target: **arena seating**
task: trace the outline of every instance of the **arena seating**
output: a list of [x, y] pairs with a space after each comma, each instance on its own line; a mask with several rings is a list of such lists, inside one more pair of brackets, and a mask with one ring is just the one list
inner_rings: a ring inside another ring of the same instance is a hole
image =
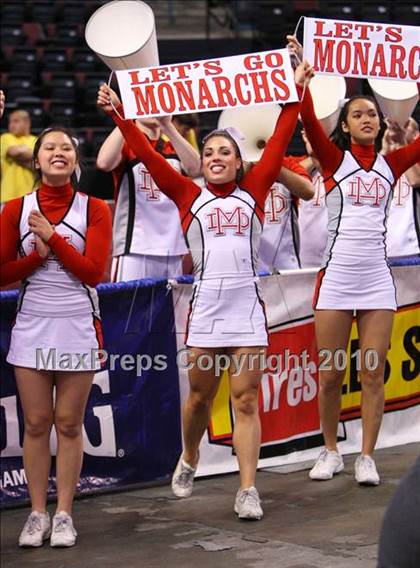
[[[7, 112], [21, 106], [31, 112], [34, 134], [53, 122], [63, 123], [74, 128], [82, 139], [86, 162], [93, 166], [100, 141], [112, 127], [110, 119], [97, 111], [95, 101], [99, 82], [108, 80], [109, 70], [87, 46], [84, 40], [84, 27], [91, 14], [105, 2], [85, 1], [6, 0], [1, 3], [0, 14], [2, 20], [0, 62], [2, 70], [0, 84], [7, 97]], [[284, 43], [286, 33], [293, 32], [300, 15], [314, 16], [327, 13], [329, 18], [346, 19], [362, 19], [368, 21], [396, 21], [411, 25], [420, 19], [420, 3], [412, 2], [373, 1], [369, 2], [298, 0], [293, 1], [265, 0], [254, 2], [247, 0], [207, 0], [207, 12], [203, 9], [203, 19], [214, 8], [225, 10], [227, 26], [225, 37], [212, 38], [204, 37], [191, 39], [175, 38], [159, 40], [160, 63], [180, 62], [231, 55], [274, 48]], [[202, 136], [216, 126], [218, 112], [201, 113]], [[173, 13], [162, 14], [158, 11], [156, 15], [158, 31], [161, 25], [177, 27]], [[297, 135], [291, 145], [292, 152], [300, 153], [303, 149]], [[167, 11], [172, 9], [177, 0], [167, 2]], [[1, 124], [4, 131], [8, 123], [5, 119]], [[207, 27], [203, 21], [203, 31]]]

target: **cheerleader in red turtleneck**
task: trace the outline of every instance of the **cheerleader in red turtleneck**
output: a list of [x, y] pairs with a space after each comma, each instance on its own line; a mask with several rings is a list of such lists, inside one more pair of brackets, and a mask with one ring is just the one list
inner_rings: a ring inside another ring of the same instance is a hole
[[[387, 352], [389, 348], [394, 314], [397, 306], [393, 277], [387, 262], [385, 249], [386, 221], [395, 183], [405, 171], [420, 160], [420, 138], [407, 146], [383, 156], [379, 154], [385, 125], [374, 98], [362, 96], [351, 97], [342, 108], [332, 139], [328, 139], [315, 115], [309, 89], [303, 99], [301, 115], [305, 131], [322, 168], [325, 184], [328, 215], [328, 239], [323, 265], [319, 273], [313, 301], [317, 342], [323, 364], [320, 373], [319, 408], [325, 446], [310, 474], [311, 479], [329, 479], [344, 468], [343, 461], [337, 450], [337, 432], [341, 403], [341, 391], [345, 370], [335, 368], [337, 351], [346, 352], [355, 310], [359, 335], [359, 356], [357, 360], [362, 388], [362, 418], [363, 434], [361, 454], [355, 462], [355, 476], [358, 484], [377, 485], [381, 482], [372, 456], [381, 424], [384, 404], [384, 372]], [[298, 45], [295, 38], [290, 38], [292, 50]]]
[[[243, 176], [242, 160], [239, 149], [233, 138], [225, 131], [215, 131], [205, 138], [202, 153], [202, 168], [206, 184], [202, 188], [176, 172], [153, 149], [147, 140], [131, 121], [121, 120], [112, 110], [110, 103], [119, 104], [118, 96], [106, 86], [102, 86], [98, 95], [98, 104], [112, 115], [131, 148], [146, 166], [161, 190], [175, 202], [179, 210], [185, 236], [192, 255], [195, 283], [188, 325], [187, 338], [191, 360], [189, 375], [191, 389], [183, 411], [184, 450], [173, 475], [172, 488], [177, 497], [188, 497], [192, 491], [200, 441], [209, 423], [211, 404], [219, 385], [220, 372], [216, 373], [214, 362], [219, 356], [240, 358], [244, 364], [237, 372], [230, 371], [230, 388], [235, 417], [233, 441], [239, 463], [241, 485], [236, 497], [234, 509], [240, 518], [260, 519], [263, 514], [255, 482], [260, 443], [260, 425], [258, 411], [258, 389], [263, 370], [253, 363], [267, 344], [266, 322], [263, 304], [260, 298], [256, 278], [257, 254], [264, 218], [265, 200], [280, 170], [287, 145], [296, 125], [301, 103], [293, 103], [285, 106], [260, 161], [250, 172]], [[309, 65], [302, 65], [296, 70], [295, 80], [301, 86], [308, 82], [313, 72]], [[210, 369], [200, 365], [202, 356], [213, 363]], [[163, 119], [163, 129], [169, 119]]]
[[[44, 131], [37, 140], [34, 150], [35, 167], [42, 181], [38, 190], [6, 204], [1, 215], [1, 285], [22, 280], [16, 320], [13, 328], [7, 361], [13, 365], [25, 420], [24, 464], [32, 505], [32, 511], [19, 538], [20, 546], [39, 546], [51, 534], [51, 546], [72, 546], [77, 538], [71, 516], [73, 496], [79, 478], [83, 452], [82, 427], [85, 409], [95, 370], [99, 366], [94, 354], [102, 345], [96, 286], [103, 275], [111, 242], [111, 218], [107, 205], [99, 200], [74, 191], [71, 182], [78, 160], [76, 142], [65, 129], [55, 128]], [[52, 424], [57, 432], [58, 444], [56, 464], [57, 486], [57, 510], [52, 522], [52, 533], [46, 506], [49, 473], [51, 457], [49, 443]]]

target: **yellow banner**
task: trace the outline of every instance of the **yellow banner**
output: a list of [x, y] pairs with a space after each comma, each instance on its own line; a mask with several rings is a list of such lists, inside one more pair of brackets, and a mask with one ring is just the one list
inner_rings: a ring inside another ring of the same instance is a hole
[[[395, 316], [391, 340], [391, 345], [387, 357], [387, 362], [385, 372], [385, 399], [387, 404], [398, 399], [415, 397], [416, 394], [420, 396], [420, 306], [414, 306], [398, 310]], [[355, 321], [352, 328], [347, 357], [348, 362], [345, 379], [343, 386], [342, 409], [344, 413], [349, 410], [360, 406], [361, 398], [361, 387], [357, 371], [358, 366], [360, 368], [358, 335]], [[374, 357], [373, 353], [370, 362], [374, 365]]]

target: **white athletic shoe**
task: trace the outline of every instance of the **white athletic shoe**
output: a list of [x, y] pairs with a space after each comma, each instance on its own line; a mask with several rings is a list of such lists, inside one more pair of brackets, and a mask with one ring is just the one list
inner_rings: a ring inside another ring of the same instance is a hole
[[64, 511], [60, 511], [54, 515], [52, 523], [52, 529], [50, 543], [51, 547], [70, 547], [76, 544], [77, 531], [74, 528], [71, 515]]
[[355, 477], [357, 482], [361, 485], [368, 485], [377, 486], [380, 482], [380, 478], [377, 471], [376, 467], [375, 462], [372, 457], [365, 455], [361, 455], [356, 458], [355, 464]]
[[260, 520], [263, 516], [263, 512], [258, 492], [256, 488], [252, 486], [252, 487], [243, 490], [239, 489], [235, 499], [234, 510], [240, 519], [255, 520]]
[[19, 547], [38, 547], [42, 546], [43, 542], [50, 537], [51, 529], [50, 517], [48, 513], [41, 513], [35, 511], [30, 513], [22, 531], [19, 537]]
[[194, 476], [197, 468], [193, 468], [182, 459], [182, 453], [173, 474], [172, 481], [172, 490], [175, 495], [180, 498], [186, 498], [191, 496], [193, 487]]
[[326, 448], [323, 448], [319, 455], [315, 464], [309, 473], [309, 477], [314, 480], [328, 480], [332, 478], [334, 474], [338, 473], [343, 470], [344, 466], [343, 459], [339, 453], [335, 451], [331, 451]]

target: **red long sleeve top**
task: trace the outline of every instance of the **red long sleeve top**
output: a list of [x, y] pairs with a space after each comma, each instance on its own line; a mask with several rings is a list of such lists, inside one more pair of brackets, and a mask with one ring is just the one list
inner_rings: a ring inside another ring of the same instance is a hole
[[[104, 273], [112, 237], [112, 227], [111, 216], [108, 206], [98, 198], [90, 197], [85, 251], [83, 255], [70, 245], [58, 233], [54, 232], [47, 243], [63, 264], [68, 269], [81, 281], [91, 286], [96, 286], [100, 281]], [[46, 260], [35, 251], [23, 258], [17, 258], [20, 235], [19, 228], [20, 218], [24, 197], [9, 201], [5, 206], [0, 216], [0, 285], [6, 285], [26, 278]], [[72, 202], [74, 191], [70, 183], [64, 186], [54, 187], [43, 184], [39, 187], [38, 194], [41, 213], [54, 225], [59, 223], [64, 217]]]
[[[192, 204], [201, 191], [200, 187], [191, 180], [175, 171], [162, 156], [155, 151], [144, 134], [138, 129], [132, 121], [122, 119], [113, 111], [111, 115], [114, 121], [121, 131], [130, 147], [136, 155], [146, 166], [159, 188], [163, 192], [176, 203], [182, 219], [186, 216]], [[274, 132], [268, 141], [261, 159], [240, 181], [240, 187], [248, 191], [255, 199], [259, 208], [258, 216], [263, 219], [266, 198], [279, 173], [287, 146], [295, 128], [300, 108], [300, 102], [286, 104], [277, 121]], [[237, 184], [235, 180], [224, 184], [217, 184], [207, 183], [208, 189], [218, 197], [229, 195], [233, 191]], [[121, 104], [117, 112], [123, 115], [123, 108]], [[301, 97], [302, 89], [297, 85], [298, 93]]]
[[[325, 186], [327, 193], [335, 184], [333, 175], [342, 161], [344, 152], [333, 143], [327, 136], [320, 122], [316, 117], [310, 90], [306, 89], [302, 105], [301, 115], [304, 128], [316, 156], [320, 163], [323, 173]], [[390, 167], [396, 182], [404, 172], [420, 160], [420, 136], [415, 141], [404, 147], [389, 153], [384, 157]], [[370, 170], [376, 158], [376, 153], [374, 145], [360, 145], [351, 143], [351, 152], [362, 167], [366, 170]]]

